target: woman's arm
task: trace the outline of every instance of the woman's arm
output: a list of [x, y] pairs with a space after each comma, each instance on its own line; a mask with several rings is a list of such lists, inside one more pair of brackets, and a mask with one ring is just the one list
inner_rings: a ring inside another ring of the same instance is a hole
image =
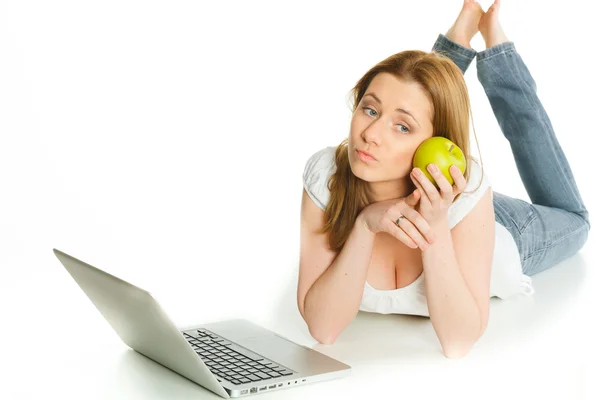
[[370, 231], [359, 214], [352, 230], [341, 251], [324, 273], [318, 278], [307, 292], [304, 302], [303, 316], [308, 325], [311, 335], [320, 342], [326, 344], [331, 344], [355, 317], [358, 312], [363, 293], [374, 242], [375, 234]]

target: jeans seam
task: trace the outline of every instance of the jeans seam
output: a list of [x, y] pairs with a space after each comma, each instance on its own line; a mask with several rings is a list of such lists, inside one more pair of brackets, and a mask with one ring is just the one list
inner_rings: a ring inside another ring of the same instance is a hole
[[[525, 261], [537, 254], [541, 252], [545, 251], [551, 247], [556, 243], [560, 241], [559, 240], [555, 240], [543, 248], [537, 250], [531, 253], [527, 256], [525, 257], [523, 261]], [[586, 228], [586, 225], [582, 225], [581, 227], [573, 231], [567, 235], [560, 238], [560, 240], [563, 240], [577, 233], [578, 233], [585, 228]]]
[[521, 229], [518, 228], [520, 232], [521, 235], [527, 228], [537, 217], [534, 211], [532, 211], [528, 218]]
[[466, 51], [469, 51], [469, 49], [453, 41], [445, 36], [440, 34], [439, 36], [438, 45], [443, 49], [447, 51], [460, 56], [466, 60], [473, 60], [476, 56], [476, 52], [474, 51], [470, 54], [466, 54]]
[[497, 56], [504, 54], [514, 53], [515, 51], [515, 49], [509, 48], [510, 49], [503, 50], [500, 52], [493, 54], [486, 56], [488, 57], [481, 58], [476, 61], [479, 63], [483, 63]]
[[463, 59], [467, 60], [471, 60], [475, 57], [468, 56], [461, 52], [442, 44], [441, 47], [445, 50], [452, 53], [453, 55], [457, 55], [462, 57]]
[[523, 233], [536, 217], [536, 215], [534, 211], [533, 211], [528, 215], [526, 220], [522, 227], [513, 219], [509, 212], [505, 211], [507, 210], [502, 207], [503, 206], [499, 204], [493, 206], [496, 207], [500, 208], [513, 224], [521, 236]]

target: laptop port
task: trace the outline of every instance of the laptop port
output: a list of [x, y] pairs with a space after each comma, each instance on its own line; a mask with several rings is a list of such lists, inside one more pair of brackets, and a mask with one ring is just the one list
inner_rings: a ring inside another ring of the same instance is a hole
[[267, 388], [267, 386], [263, 386], [265, 387], [260, 387], [259, 390], [260, 391], [266, 390]]
[[254, 387], [250, 389], [250, 393], [256, 393], [257, 391], [257, 387]]
[[283, 383], [280, 383], [276, 386], [281, 387], [283, 386]]
[[276, 388], [276, 385], [273, 385], [269, 386], [269, 390], [270, 389]]
[[241, 391], [241, 394], [248, 394], [248, 389], [245, 389]]

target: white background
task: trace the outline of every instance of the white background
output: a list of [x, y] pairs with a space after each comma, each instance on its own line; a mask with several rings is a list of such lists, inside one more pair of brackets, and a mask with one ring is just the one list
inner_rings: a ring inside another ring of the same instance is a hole
[[[597, 227], [579, 255], [533, 278], [537, 292], [533, 299], [493, 300], [490, 326], [471, 353], [461, 360], [445, 359], [429, 320], [406, 316], [361, 313], [332, 346], [320, 345], [311, 337], [295, 306], [303, 164], [317, 149], [338, 144], [349, 134], [349, 90], [370, 67], [392, 54], [406, 49], [430, 50], [438, 34], [447, 32], [462, 6], [462, 1], [347, 1], [343, 2], [207, 1], [104, 1], [0, 1], [0, 232], [1, 398], [16, 399], [218, 398], [210, 392], [140, 356], [124, 345], [52, 253], [54, 247], [152, 292], [178, 326], [244, 317], [352, 365], [351, 377], [264, 395], [273, 398], [363, 397], [369, 394], [504, 398], [589, 398], [599, 390], [590, 381], [598, 372], [598, 350], [591, 331], [597, 325], [597, 256], [593, 253]], [[503, 1], [500, 13], [502, 24], [536, 80], [539, 93], [596, 227], [598, 126], [597, 17], [591, 2]], [[483, 163], [495, 191], [529, 201], [506, 142], [476, 75], [475, 59], [465, 76], [470, 93], [475, 125], [471, 150]], [[479, 33], [470, 44], [479, 52], [486, 48]]]

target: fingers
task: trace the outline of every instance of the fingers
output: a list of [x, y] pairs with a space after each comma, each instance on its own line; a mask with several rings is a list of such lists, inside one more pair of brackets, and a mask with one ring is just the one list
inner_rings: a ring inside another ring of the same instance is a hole
[[458, 169], [450, 168], [450, 173], [452, 176], [454, 180], [454, 185], [452, 186], [453, 192], [453, 198], [460, 193], [462, 193], [465, 189], [467, 185], [466, 179], [465, 178], [462, 172]]
[[416, 244], [406, 232], [399, 228], [395, 223], [390, 221], [387, 229], [389, 234], [393, 236], [401, 242], [410, 247], [414, 249], [421, 247]]
[[430, 204], [430, 201], [427, 195], [427, 194], [418, 180], [414, 175], [414, 172], [411, 172], [410, 177], [413, 183], [417, 189], [419, 193], [421, 202], [426, 204]]
[[[428, 165], [428, 169], [430, 174], [436, 182], [439, 189], [440, 194], [441, 198], [448, 200], [452, 200], [454, 196], [453, 193], [454, 192], [453, 187], [445, 176], [440, 170], [437, 165], [432, 163]], [[450, 174], [453, 175], [452, 171], [450, 171]]]
[[401, 219], [399, 225], [396, 225], [395, 222], [400, 214], [396, 213], [391, 219], [393, 226], [390, 227], [391, 231], [390, 233], [399, 238], [403, 242], [408, 244], [404, 235], [408, 236], [412, 242], [417, 244], [423, 251], [427, 249], [430, 244], [434, 242], [435, 237], [428, 223], [416, 210], [409, 207], [404, 207], [404, 209], [399, 212], [406, 217]]
[[419, 190], [417, 189], [415, 189], [411, 194], [404, 199], [405, 203], [409, 205], [415, 207], [419, 200]]

